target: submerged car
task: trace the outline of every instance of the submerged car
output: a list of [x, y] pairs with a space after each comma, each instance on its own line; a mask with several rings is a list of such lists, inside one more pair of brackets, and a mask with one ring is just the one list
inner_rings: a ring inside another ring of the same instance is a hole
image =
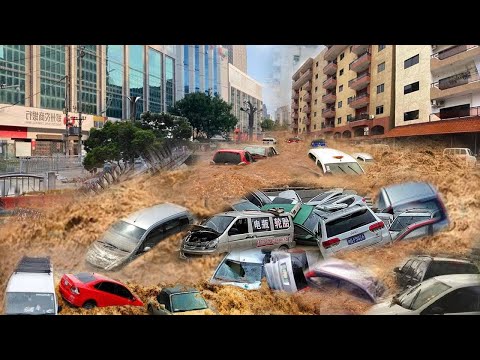
[[309, 150], [308, 155], [310, 159], [314, 161], [316, 166], [320, 168], [323, 174], [328, 175], [359, 175], [364, 174], [364, 170], [352, 156], [338, 150], [327, 148], [318, 148]]
[[355, 191], [349, 190], [345, 190], [341, 188], [336, 188], [338, 189], [333, 189], [325, 191], [315, 196], [309, 200], [306, 204], [315, 206], [323, 204], [343, 196], [346, 195], [355, 195], [356, 193]]
[[244, 197], [244, 199], [248, 200], [257, 206], [260, 207], [267, 204], [272, 203], [272, 199], [263, 192], [259, 190], [256, 190], [249, 193], [247, 193]]
[[177, 287], [166, 288], [162, 289], [156, 297], [154, 301], [149, 301], [147, 308], [148, 312], [153, 315], [209, 315], [214, 313], [210, 308], [205, 300], [197, 289], [183, 286], [175, 286]]
[[354, 158], [358, 161], [360, 161], [364, 163], [370, 163], [374, 162], [374, 160], [373, 156], [367, 153], [353, 153], [352, 156]]
[[216, 165], [220, 164], [229, 165], [247, 165], [253, 163], [255, 160], [251, 154], [247, 151], [243, 150], [229, 149], [223, 149], [215, 152], [211, 164], [216, 164]]
[[77, 274], [66, 274], [62, 276], [59, 286], [59, 291], [63, 299], [72, 305], [78, 307], [82, 307], [86, 309], [91, 309], [95, 307], [120, 306], [126, 305], [135, 306], [143, 306], [143, 302], [136, 296], [122, 283], [99, 274], [93, 273], [79, 273]]
[[271, 146], [248, 146], [244, 148], [244, 150], [250, 153], [256, 161], [257, 160], [264, 159], [268, 157], [272, 157], [278, 155], [279, 155], [275, 147]]
[[234, 203], [228, 208], [224, 211], [240, 211], [251, 210], [255, 210], [259, 211], [260, 209], [259, 207], [248, 200], [244, 199], [238, 201]]
[[444, 275], [431, 278], [405, 290], [384, 302], [373, 306], [366, 314], [369, 315], [446, 315], [450, 314], [463, 315], [480, 315], [480, 275], [476, 274], [457, 274], [453, 275]]
[[123, 266], [137, 257], [150, 250], [160, 242], [168, 237], [184, 230], [194, 221], [193, 215], [185, 207], [170, 203], [164, 203], [138, 211], [113, 224], [102, 237], [91, 245], [87, 252], [86, 261], [93, 266], [106, 270], [112, 270]]
[[288, 143], [297, 143], [301, 141], [302, 140], [298, 137], [291, 137], [293, 138], [289, 138], [285, 141]]
[[437, 226], [436, 224], [442, 221], [439, 210], [421, 209], [410, 209], [398, 215], [390, 226], [389, 231], [392, 237], [392, 240], [406, 240], [413, 239], [428, 235], [432, 235], [443, 228], [445, 225]]
[[415, 285], [430, 278], [441, 275], [458, 274], [480, 274], [478, 267], [472, 262], [468, 260], [451, 258], [435, 257], [427, 255], [420, 255], [407, 259], [402, 266], [394, 268], [394, 272], [396, 276], [397, 283], [403, 288]]
[[342, 260], [336, 259], [329, 259], [320, 262], [309, 269], [305, 276], [307, 283], [313, 287], [321, 288], [331, 287], [342, 288], [354, 295], [374, 303], [378, 302], [384, 294], [386, 289], [382, 283], [367, 271]]
[[312, 148], [321, 147], [327, 147], [325, 139], [321, 138], [318, 139], [316, 139], [312, 140], [311, 145]]
[[476, 156], [475, 156], [469, 148], [445, 148], [443, 152], [443, 156], [451, 156], [462, 161], [468, 165], [471, 166], [476, 166], [477, 162]]

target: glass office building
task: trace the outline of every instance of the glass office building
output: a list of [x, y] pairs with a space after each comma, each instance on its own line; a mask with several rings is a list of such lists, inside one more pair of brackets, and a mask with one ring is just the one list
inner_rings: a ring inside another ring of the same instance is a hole
[[26, 45], [0, 45], [0, 84], [6, 87], [0, 91], [0, 103], [16, 103], [24, 105], [25, 101], [26, 66]]
[[149, 48], [148, 61], [148, 88], [149, 92], [148, 105], [148, 110], [151, 112], [158, 113], [163, 111], [162, 84], [162, 54], [158, 51], [152, 48]]
[[135, 118], [137, 121], [140, 117], [144, 109], [143, 105], [144, 97], [144, 81], [145, 73], [144, 52], [145, 46], [141, 45], [129, 45], [129, 82], [130, 98], [135, 97], [141, 97], [136, 103], [136, 114]]
[[122, 117], [123, 91], [124, 61], [124, 45], [107, 45], [106, 48], [106, 103], [104, 113], [107, 117], [111, 117], [121, 119]]
[[174, 102], [175, 96], [174, 97], [175, 83], [175, 60], [169, 56], [165, 56], [165, 92], [166, 102], [165, 100], [166, 108], [167, 112], [169, 108], [174, 106]]
[[190, 92], [189, 79], [189, 45], [185, 45], [183, 46], [184, 50], [183, 56], [184, 72], [183, 76], [184, 86], [184, 94], [188, 94]]
[[65, 45], [40, 45], [40, 108], [62, 110], [65, 106], [65, 81], [61, 79], [66, 76]]
[[88, 114], [97, 114], [97, 91], [98, 93], [97, 84], [97, 45], [83, 45], [83, 57], [77, 54], [77, 62], [82, 62], [81, 65], [82, 74], [79, 73], [81, 67], [77, 67], [77, 99], [79, 99], [80, 93], [79, 94], [80, 89], [78, 85], [81, 78], [82, 82], [82, 87], [81, 91], [82, 101], [82, 112]]
[[209, 55], [208, 48], [209, 50], [209, 45], [204, 45], [204, 89], [207, 94], [210, 88], [209, 68]]

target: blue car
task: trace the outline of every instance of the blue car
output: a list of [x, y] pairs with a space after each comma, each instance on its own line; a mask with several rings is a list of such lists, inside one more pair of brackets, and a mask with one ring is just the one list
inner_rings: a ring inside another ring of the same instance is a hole
[[325, 147], [327, 146], [325, 140], [326, 139], [315, 139], [311, 142], [311, 146], [312, 148], [321, 147]]

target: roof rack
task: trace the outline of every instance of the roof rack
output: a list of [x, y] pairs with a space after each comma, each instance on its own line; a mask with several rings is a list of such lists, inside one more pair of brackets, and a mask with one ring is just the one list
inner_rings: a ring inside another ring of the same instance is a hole
[[15, 269], [15, 273], [21, 272], [36, 273], [51, 273], [51, 265], [49, 257], [28, 257], [24, 256], [20, 261]]

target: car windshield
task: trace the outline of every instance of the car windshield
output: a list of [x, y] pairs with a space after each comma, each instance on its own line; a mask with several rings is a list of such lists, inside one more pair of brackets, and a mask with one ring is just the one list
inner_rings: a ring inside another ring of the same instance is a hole
[[394, 221], [391, 226], [389, 230], [392, 231], [401, 231], [411, 224], [430, 219], [430, 216], [398, 216]]
[[11, 292], [6, 294], [6, 303], [5, 314], [14, 314], [37, 315], [55, 315], [55, 299], [53, 293], [40, 293], [18, 292]]
[[217, 152], [212, 160], [216, 163], [220, 163], [239, 164], [241, 161], [241, 157], [240, 153], [234, 152]]
[[189, 293], [173, 294], [171, 297], [171, 303], [173, 312], [181, 312], [198, 310], [205, 309], [208, 307], [205, 301], [202, 297], [199, 292], [193, 292]]
[[365, 159], [365, 162], [374, 162], [374, 160], [372, 159], [367, 159], [369, 158]]
[[326, 171], [333, 174], [362, 174], [363, 172], [359, 164], [355, 162], [346, 162], [344, 163], [333, 163], [325, 164]]
[[237, 211], [254, 210], [258, 210], [259, 212], [260, 208], [259, 207], [247, 200], [245, 201], [239, 202], [235, 204], [232, 205], [232, 208]]
[[311, 230], [312, 235], [316, 233], [318, 228], [318, 223], [319, 225], [320, 218], [317, 214], [312, 211], [312, 212], [305, 222], [304, 222], [303, 226], [309, 230], [310, 232]]
[[146, 230], [140, 228], [132, 224], [128, 223], [124, 221], [119, 221], [110, 227], [110, 228], [99, 241], [120, 250], [127, 252], [133, 252], [140, 241]]
[[214, 278], [218, 280], [232, 282], [239, 282], [252, 283], [261, 281], [262, 275], [262, 271], [263, 265], [259, 263], [252, 263], [240, 262], [227, 259], [219, 268], [217, 272], [215, 273]]
[[396, 303], [401, 306], [407, 309], [414, 310], [418, 309], [431, 300], [435, 298], [449, 289], [451, 287], [443, 283], [434, 279], [430, 279], [413, 287], [408, 289], [396, 297]]
[[266, 154], [266, 148], [260, 147], [247, 147], [243, 150], [250, 152], [251, 154], [255, 154], [265, 156]]
[[217, 215], [219, 216], [214, 216], [207, 220], [203, 223], [201, 225], [205, 227], [209, 228], [219, 233], [223, 233], [232, 222], [235, 218], [236, 217]]

